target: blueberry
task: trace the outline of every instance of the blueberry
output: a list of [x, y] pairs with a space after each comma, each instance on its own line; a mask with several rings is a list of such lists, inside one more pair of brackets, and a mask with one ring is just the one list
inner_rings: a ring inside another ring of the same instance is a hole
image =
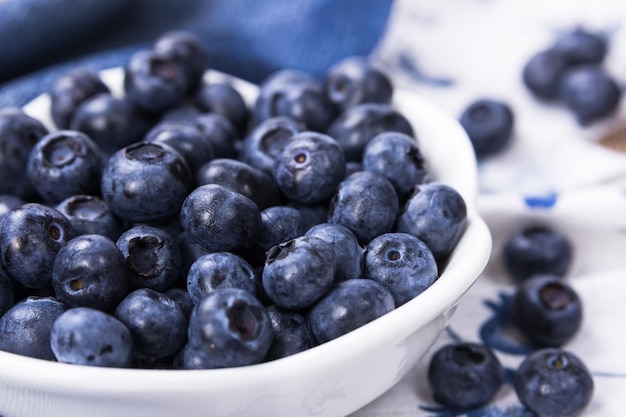
[[30, 153], [27, 166], [27, 174], [36, 191], [43, 200], [51, 204], [56, 204], [64, 199], [77, 194], [98, 194], [103, 165], [103, 159], [99, 148], [88, 136], [81, 132], [70, 130], [61, 130], [46, 135], [37, 142]]
[[316, 204], [328, 200], [333, 194], [338, 184], [343, 180], [345, 172], [345, 160], [342, 148], [336, 141], [327, 135], [316, 132], [304, 131], [293, 136], [276, 159], [273, 170], [273, 175], [282, 193], [290, 200], [305, 204]]
[[13, 282], [8, 274], [0, 267], [0, 317], [8, 310], [13, 306], [16, 299], [14, 292], [14, 287]]
[[255, 272], [251, 265], [241, 257], [231, 252], [214, 252], [202, 256], [192, 263], [187, 276], [187, 290], [194, 304], [198, 304], [205, 295], [219, 288], [236, 288], [248, 291], [252, 294], [256, 294], [256, 281]]
[[443, 262], [451, 253], [460, 239], [467, 224], [467, 207], [463, 198], [456, 189], [443, 183], [431, 182], [417, 186], [414, 193], [409, 199], [398, 218], [397, 226], [395, 231], [414, 235], [425, 243], [434, 255], [438, 263]]
[[313, 347], [314, 343], [313, 337], [306, 320], [304, 316], [297, 312], [273, 305], [266, 308], [270, 318], [274, 337], [270, 349], [265, 358], [266, 361], [274, 360], [293, 355]]
[[469, 137], [475, 151], [476, 157], [480, 159], [490, 155], [496, 154], [504, 149], [511, 142], [514, 123], [514, 118], [512, 110], [505, 101], [493, 99], [485, 98], [474, 101], [467, 106], [459, 117], [459, 121]]
[[308, 205], [295, 202], [288, 202], [287, 206], [297, 209], [301, 215], [304, 227], [304, 230], [307, 230], [314, 226], [328, 221], [328, 205], [324, 203], [313, 205]]
[[180, 218], [183, 229], [188, 234], [191, 241], [207, 251], [236, 251], [248, 249], [253, 246], [258, 239], [260, 231], [261, 221], [259, 208], [253, 201], [243, 195], [216, 184], [207, 184], [196, 188], [185, 199], [182, 206]]
[[75, 236], [75, 232], [69, 220], [56, 209], [37, 203], [28, 203], [11, 210], [0, 220], [0, 253], [2, 266], [11, 278], [28, 288], [41, 289], [51, 284], [52, 267], [58, 251], [71, 239]]
[[81, 306], [88, 307], [110, 312], [128, 294], [128, 272], [125, 260], [114, 241], [103, 235], [80, 235], [67, 242], [59, 251], [55, 258], [52, 273], [52, 282], [57, 298], [71, 307]]
[[293, 207], [279, 205], [275, 206], [269, 207], [261, 211], [261, 229], [259, 239], [256, 245], [259, 251], [264, 253], [274, 246], [303, 235], [305, 231], [304, 222], [300, 211]]
[[80, 365], [107, 367], [117, 367], [122, 368], [130, 366], [133, 354], [133, 346], [132, 335], [126, 326], [110, 314], [87, 307], [77, 307], [69, 309], [60, 315], [52, 326], [49, 342], [58, 362]]
[[393, 85], [388, 75], [374, 65], [368, 58], [360, 56], [352, 56], [343, 59], [331, 67], [324, 76], [324, 89], [331, 102], [341, 111], [358, 104], [371, 103], [390, 104], [393, 93]]
[[214, 82], [201, 85], [195, 94], [193, 102], [202, 111], [208, 113], [220, 114], [228, 119], [239, 134], [242, 135], [247, 131], [250, 117], [250, 112], [240, 92], [228, 82]]
[[562, 54], [570, 65], [589, 64], [598, 64], [602, 63], [608, 51], [608, 40], [605, 35], [587, 30], [581, 27], [577, 27], [573, 29], [560, 34], [557, 38], [552, 48]]
[[511, 233], [504, 243], [502, 257], [506, 272], [517, 282], [521, 282], [535, 275], [553, 275], [561, 277], [567, 273], [573, 260], [574, 249], [570, 240], [562, 231], [545, 225], [531, 224]]
[[65, 311], [66, 307], [63, 303], [51, 297], [28, 297], [8, 309], [0, 319], [0, 350], [40, 359], [51, 360], [55, 358], [50, 346], [50, 334], [55, 320]]
[[109, 156], [120, 149], [141, 140], [154, 122], [152, 118], [142, 113], [130, 102], [124, 98], [120, 98], [108, 93], [103, 93], [85, 99], [75, 111], [70, 123], [70, 129], [79, 131], [84, 133], [97, 144], [103, 155]]
[[121, 301], [115, 310], [114, 316], [127, 327], [132, 336], [135, 356], [141, 358], [160, 359], [174, 354], [182, 348], [186, 341], [187, 320], [177, 303], [169, 297], [157, 291], [147, 288], [141, 288], [131, 292]]
[[102, 175], [101, 187], [102, 197], [113, 213], [126, 220], [136, 222], [155, 221], [162, 221], [178, 215], [182, 203], [191, 189], [193, 178], [189, 166], [184, 158], [176, 151], [168, 145], [151, 142], [138, 142], [121, 149], [109, 158], [104, 168]]
[[15, 208], [24, 204], [28, 201], [20, 197], [14, 195], [4, 194], [0, 194], [0, 221], [3, 216], [7, 214], [11, 209]]
[[313, 226], [306, 231], [305, 236], [319, 238], [331, 244], [332, 249], [335, 253], [337, 264], [334, 281], [338, 282], [350, 279], [362, 277], [362, 264], [364, 256], [364, 249], [359, 243], [355, 235], [346, 227], [338, 224], [326, 223], [321, 223]]
[[190, 318], [188, 333], [189, 340], [188, 347], [196, 353], [196, 366], [203, 368], [218, 368], [244, 366], [262, 362], [271, 346], [273, 335], [272, 325], [268, 314], [264, 306], [249, 292], [241, 289], [224, 288], [215, 290], [202, 299], [195, 307]]
[[283, 197], [277, 184], [273, 177], [268, 173], [240, 160], [229, 158], [217, 158], [208, 162], [199, 168], [195, 175], [195, 180], [196, 186], [211, 184], [215, 184], [220, 185], [232, 191], [237, 192], [251, 199], [262, 210], [271, 206], [275, 206], [281, 204]]
[[565, 73], [562, 78], [560, 88], [560, 97], [568, 109], [572, 111], [579, 123], [584, 126], [614, 114], [619, 105], [622, 94], [621, 88], [613, 76], [607, 72], [604, 68], [597, 65], [586, 65], [573, 68]]
[[68, 71], [56, 80], [50, 89], [49, 93], [50, 99], [50, 113], [53, 121], [57, 129], [70, 129], [70, 124], [73, 117], [78, 108], [86, 99], [102, 93], [109, 93], [110, 91], [106, 84], [99, 78], [98, 74], [83, 68], [77, 68]]
[[190, 84], [187, 73], [179, 61], [173, 55], [149, 49], [145, 49], [134, 52], [124, 67], [124, 77], [123, 86], [126, 97], [133, 105], [145, 112], [153, 114], [160, 114], [175, 107], [181, 103], [189, 88]]
[[179, 285], [185, 286], [188, 271], [192, 263], [200, 257], [210, 252], [200, 247], [191, 241], [188, 233], [183, 231], [177, 235], [176, 240], [181, 257], [180, 274]]
[[424, 158], [414, 138], [404, 133], [398, 132], [384, 132], [377, 135], [368, 142], [364, 149], [362, 161], [362, 169], [384, 177], [391, 182], [399, 196], [405, 196], [411, 193], [415, 185], [422, 183], [427, 175]]
[[401, 132], [414, 137], [414, 131], [408, 119], [392, 106], [388, 104], [370, 103], [363, 103], [349, 108], [336, 117], [325, 132], [339, 142], [344, 151], [346, 161], [361, 161], [365, 147], [370, 140], [380, 133], [387, 131]]
[[64, 215], [71, 223], [77, 235], [86, 234], [100, 234], [116, 240], [122, 232], [122, 225], [119, 219], [113, 215], [103, 200], [98, 195], [91, 195], [79, 194], [68, 197], [57, 204], [54, 208]]
[[275, 246], [268, 251], [267, 258], [262, 274], [262, 284], [267, 296], [278, 306], [295, 310], [309, 307], [327, 293], [333, 285], [336, 266], [336, 257], [331, 244], [319, 238], [302, 236]]
[[215, 158], [234, 158], [237, 153], [237, 149], [239, 141], [239, 136], [231, 121], [223, 115], [216, 113], [201, 113], [190, 122], [208, 137], [213, 149]]
[[413, 235], [402, 233], [386, 233], [378, 236], [369, 242], [365, 248], [364, 261], [364, 277], [380, 282], [388, 289], [393, 296], [397, 307], [411, 300], [432, 285], [438, 279], [438, 269], [436, 261], [432, 253], [425, 243]]
[[544, 100], [553, 100], [558, 98], [561, 79], [565, 71], [569, 68], [569, 64], [564, 55], [557, 51], [552, 49], [548, 49], [533, 54], [523, 68], [522, 75], [522, 80], [524, 84], [534, 96]]
[[123, 232], [116, 241], [116, 245], [124, 258], [129, 272], [128, 278], [130, 286], [135, 289], [142, 288], [148, 288], [162, 292], [173, 287], [177, 282], [180, 276], [181, 256], [179, 247], [174, 237], [166, 230], [156, 227], [144, 225], [139, 225], [130, 228]]
[[361, 244], [365, 244], [378, 235], [391, 231], [395, 221], [399, 206], [398, 196], [392, 184], [382, 176], [365, 171], [361, 171], [351, 175], [340, 183], [331, 201], [329, 213], [329, 223], [338, 224], [348, 228], [353, 232]]
[[548, 417], [571, 417], [579, 414], [590, 402], [592, 398], [594, 387], [593, 379], [588, 369], [581, 359], [571, 352], [558, 348], [545, 348], [532, 353], [524, 359], [518, 368], [514, 376], [514, 386], [517, 396], [523, 404], [538, 415]]
[[313, 305], [305, 316], [315, 339], [317, 343], [323, 343], [337, 338], [370, 322], [393, 310], [395, 305], [392, 295], [383, 285], [375, 281], [367, 279], [349, 279], [334, 286], [323, 298]]
[[[173, 287], [162, 293], [167, 296], [173, 300], [179, 307], [183, 315], [186, 319], [188, 321], [194, 306], [194, 303], [189, 292], [185, 289], [177, 287]], [[185, 327], [186, 329], [187, 325], [186, 323]]]
[[581, 326], [583, 315], [582, 303], [576, 291], [559, 277], [548, 275], [539, 275], [528, 279], [519, 285], [513, 297], [511, 307], [513, 316], [519, 328], [528, 339], [532, 341], [535, 346], [542, 347], [560, 347], [570, 340], [577, 332]]
[[28, 199], [35, 195], [32, 185], [25, 174], [30, 151], [40, 139], [48, 133], [47, 128], [38, 120], [28, 115], [19, 108], [2, 108], [0, 112], [0, 179], [0, 194], [9, 194]]
[[178, 106], [166, 111], [160, 115], [157, 123], [166, 122], [172, 122], [193, 123], [196, 117], [200, 116], [205, 113], [205, 112], [200, 109], [192, 103], [184, 102]]
[[290, 139], [297, 133], [305, 129], [302, 125], [293, 119], [285, 116], [277, 116], [264, 120], [252, 128], [244, 138], [240, 156], [243, 161], [262, 170], [271, 174], [273, 169], [275, 160], [282, 151]]
[[504, 382], [504, 369], [499, 360], [488, 346], [469, 342], [460, 342], [443, 346], [435, 352], [430, 361], [428, 369], [428, 380], [434, 399], [442, 405], [455, 409], [467, 410], [480, 407], [487, 404], [497, 394]]

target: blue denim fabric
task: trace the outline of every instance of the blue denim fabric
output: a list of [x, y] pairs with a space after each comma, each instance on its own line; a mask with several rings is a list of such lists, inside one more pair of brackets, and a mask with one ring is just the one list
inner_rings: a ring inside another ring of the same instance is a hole
[[151, 46], [157, 36], [167, 30], [182, 29], [191, 31], [200, 36], [212, 57], [212, 68], [231, 73], [253, 82], [259, 82], [271, 72], [286, 67], [304, 70], [319, 76], [335, 62], [348, 55], [368, 55], [383, 35], [390, 13], [393, 0], [23, 0], [1, 0], [0, 5], [0, 106], [20, 106], [45, 91], [58, 76], [69, 68], [78, 65], [95, 70], [123, 65], [134, 51]]

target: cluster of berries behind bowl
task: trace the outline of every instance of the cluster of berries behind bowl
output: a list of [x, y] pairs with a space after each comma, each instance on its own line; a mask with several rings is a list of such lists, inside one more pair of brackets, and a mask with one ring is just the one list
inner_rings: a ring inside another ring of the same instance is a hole
[[173, 369], [205, 369], [243, 366], [286, 357], [344, 335], [418, 296], [436, 280], [467, 223], [466, 205], [458, 191], [430, 177], [411, 123], [392, 105], [393, 87], [387, 76], [363, 57], [349, 57], [330, 68], [322, 81], [302, 71], [287, 69], [274, 72], [261, 85], [252, 106], [231, 82], [208, 82], [209, 55], [191, 32], [167, 32], [157, 39], [152, 48], [135, 53], [123, 69], [123, 95], [115, 95], [98, 75], [79, 68], [65, 74], [49, 91], [51, 117], [57, 129], [50, 131], [37, 119], [16, 108], [0, 110], [0, 260], [0, 350], [32, 357], [79, 365]]

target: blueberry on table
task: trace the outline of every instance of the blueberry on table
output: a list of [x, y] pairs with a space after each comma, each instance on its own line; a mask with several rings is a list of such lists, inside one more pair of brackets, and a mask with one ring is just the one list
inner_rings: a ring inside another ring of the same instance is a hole
[[49, 340], [53, 352], [58, 362], [78, 365], [125, 368], [130, 366], [133, 355], [133, 343], [132, 336], [128, 328], [113, 316], [102, 311], [86, 307], [75, 307], [67, 310], [59, 316], [53, 325]]
[[292, 136], [304, 129], [304, 126], [291, 118], [283, 116], [277, 116], [266, 119], [252, 128], [244, 138], [240, 155], [241, 160], [253, 166], [271, 174], [273, 169], [275, 159], [282, 151]]
[[26, 203], [8, 212], [0, 222], [0, 261], [4, 270], [13, 279], [25, 287], [37, 289], [45, 288], [51, 284], [52, 274], [52, 268], [58, 251], [70, 240], [75, 236], [75, 231], [70, 221], [56, 209], [37, 203]]
[[270, 349], [273, 338], [272, 324], [266, 309], [255, 296], [245, 290], [230, 288], [224, 288], [215, 290], [202, 299], [195, 307], [190, 318], [188, 333], [189, 341], [184, 351], [193, 356], [193, 367], [206, 369], [244, 366], [262, 362]]
[[317, 237], [330, 243], [336, 256], [337, 264], [334, 281], [337, 283], [349, 279], [358, 278], [362, 278], [362, 266], [364, 255], [364, 249], [360, 244], [354, 233], [350, 231], [347, 227], [337, 224], [324, 222], [324, 223], [317, 224], [307, 230], [304, 235], [310, 237]]
[[278, 306], [295, 310], [303, 309], [309, 307], [327, 293], [333, 285], [337, 260], [331, 244], [319, 238], [302, 236], [272, 247], [267, 253], [267, 258], [262, 274], [262, 284], [267, 296]]
[[291, 310], [282, 308], [275, 305], [271, 305], [266, 309], [271, 321], [274, 337], [270, 349], [264, 360], [267, 361], [274, 360], [293, 355], [308, 349], [314, 346], [314, 340], [305, 317], [298, 312]]
[[309, 325], [316, 342], [320, 344], [335, 339], [368, 323], [386, 314], [395, 308], [393, 296], [381, 283], [372, 280], [360, 278], [361, 279], [350, 279], [343, 281], [336, 285], [321, 299], [309, 309], [305, 317]]
[[345, 158], [341, 146], [331, 137], [321, 133], [309, 131], [304, 131], [293, 136], [276, 158], [273, 169], [273, 175], [280, 190], [289, 200], [304, 204], [316, 204], [328, 200], [333, 194], [339, 183], [344, 179], [345, 169]]
[[569, 269], [573, 259], [574, 249], [568, 237], [561, 231], [545, 225], [531, 224], [513, 232], [505, 241], [502, 254], [504, 265], [507, 272], [516, 282], [521, 282], [535, 275], [553, 275], [561, 277], [565, 275]]
[[577, 27], [572, 30], [569, 30], [558, 35], [552, 47], [556, 51], [564, 56], [566, 60], [570, 65], [589, 64], [598, 64], [602, 63], [608, 51], [609, 46], [608, 39], [605, 34], [590, 31], [581, 27]]
[[519, 366], [514, 376], [514, 387], [519, 400], [527, 407], [538, 415], [545, 417], [572, 417], [578, 415], [591, 401], [594, 388], [594, 381], [588, 369], [581, 359], [571, 352], [558, 348], [543, 348], [527, 356]]
[[484, 98], [475, 101], [466, 107], [459, 118], [459, 122], [466, 132], [473, 146], [476, 156], [480, 159], [490, 155], [496, 154], [504, 149], [511, 141], [514, 124], [514, 120], [513, 111], [507, 103], [501, 100], [491, 99]]
[[172, 234], [161, 228], [145, 225], [138, 225], [128, 229], [121, 234], [116, 241], [116, 245], [124, 258], [127, 266], [129, 283], [132, 288], [148, 288], [163, 292], [173, 287], [178, 281], [180, 277], [181, 255], [179, 246]]
[[67, 309], [63, 303], [52, 297], [28, 297], [8, 309], [0, 319], [0, 350], [35, 358], [49, 360], [54, 360], [55, 358], [50, 346], [50, 336], [54, 321]]
[[113, 240], [103, 235], [80, 235], [67, 242], [57, 253], [52, 270], [52, 282], [57, 298], [71, 307], [82, 306], [110, 312], [127, 295], [129, 287], [126, 261]]
[[537, 275], [526, 280], [519, 285], [512, 299], [512, 314], [517, 325], [524, 335], [535, 345], [539, 347], [560, 347], [570, 340], [577, 332], [581, 326], [583, 315], [582, 303], [576, 291], [559, 277], [548, 275]]
[[549, 49], [534, 53], [525, 65], [522, 72], [522, 80], [524, 84], [536, 97], [546, 100], [556, 100], [559, 96], [559, 87], [563, 74], [569, 67], [569, 63], [563, 54], [553, 49]]
[[26, 172], [30, 181], [40, 197], [49, 204], [56, 204], [68, 197], [79, 194], [99, 194], [102, 169], [104, 164], [100, 149], [94, 141], [82, 132], [70, 130], [61, 130], [46, 135], [39, 140], [32, 149], [29, 156]]
[[434, 283], [438, 277], [438, 266], [432, 253], [425, 243], [413, 235], [405, 233], [386, 233], [378, 236], [369, 242], [365, 248], [364, 261], [364, 277], [382, 283], [390, 292], [393, 296], [397, 307], [411, 300], [424, 291]]
[[490, 402], [498, 392], [504, 383], [504, 368], [495, 354], [487, 345], [469, 342], [459, 342], [446, 345], [438, 349], [431, 358], [428, 368], [428, 379], [434, 400], [447, 407], [458, 410], [469, 410], [483, 406]]
[[109, 209], [105, 202], [98, 195], [91, 195], [79, 194], [68, 197], [57, 204], [54, 208], [63, 214], [71, 223], [75, 231], [76, 235], [87, 234], [99, 234], [104, 235], [116, 241], [122, 232], [122, 226], [121, 222]]
[[242, 251], [250, 248], [258, 241], [261, 225], [261, 220], [259, 208], [253, 201], [243, 195], [216, 184], [208, 184], [197, 187], [185, 198], [181, 210], [180, 219], [182, 227], [193, 243], [208, 251]]
[[237, 89], [227, 82], [213, 82], [202, 84], [198, 89], [193, 97], [193, 103], [202, 111], [208, 113], [220, 114], [228, 119], [239, 134], [242, 135], [248, 130], [250, 116], [250, 112], [242, 95]]
[[172, 218], [178, 214], [184, 200], [192, 187], [193, 179], [189, 166], [184, 158], [170, 146], [153, 142], [138, 142], [118, 150], [109, 158], [103, 170], [101, 184], [102, 197], [113, 213], [125, 220], [133, 222], [162, 221]]

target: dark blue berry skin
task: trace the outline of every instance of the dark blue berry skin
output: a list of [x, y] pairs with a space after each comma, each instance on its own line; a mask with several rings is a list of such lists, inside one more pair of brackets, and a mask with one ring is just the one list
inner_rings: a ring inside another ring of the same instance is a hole
[[259, 94], [254, 105], [253, 116], [255, 125], [269, 118], [283, 116], [291, 118], [301, 123], [305, 126], [304, 130], [323, 132], [336, 116], [337, 110], [325, 94], [322, 82], [305, 72], [289, 69], [284, 69], [275, 72], [262, 82], [259, 88]]
[[122, 225], [119, 219], [113, 215], [103, 200], [98, 195], [91, 195], [79, 194], [68, 197], [57, 204], [54, 208], [63, 214], [71, 223], [75, 231], [76, 235], [89, 234], [100, 234], [116, 240], [122, 232]]
[[398, 132], [384, 132], [375, 136], [365, 147], [362, 160], [362, 169], [382, 176], [391, 182], [399, 196], [405, 196], [411, 193], [415, 185], [422, 183], [427, 174], [424, 158], [415, 139], [411, 136]]
[[378, 236], [368, 243], [365, 249], [364, 260], [364, 278], [372, 279], [381, 283], [390, 291], [394, 298], [397, 307], [411, 300], [431, 286], [438, 279], [438, 267], [435, 259], [427, 245], [413, 235], [402, 233], [386, 233]]
[[269, 207], [281, 204], [283, 197], [277, 184], [273, 177], [269, 174], [249, 164], [239, 160], [230, 158], [218, 158], [210, 161], [199, 168], [195, 175], [195, 182], [196, 186], [211, 184], [217, 184], [248, 197], [262, 210]]
[[319, 238], [331, 244], [332, 249], [335, 253], [337, 262], [337, 266], [334, 279], [335, 283], [350, 279], [362, 277], [362, 266], [364, 251], [363, 247], [359, 243], [355, 235], [347, 228], [339, 224], [325, 223], [320, 223], [310, 228], [306, 231], [305, 236]]
[[362, 279], [350, 279], [342, 282], [333, 287], [325, 296], [312, 307], [305, 316], [315, 339], [316, 343], [320, 344], [337, 338], [370, 322], [393, 310], [395, 306], [392, 294], [382, 285], [374, 280]]
[[591, 32], [581, 27], [577, 27], [572, 30], [563, 33], [558, 36], [552, 48], [559, 53], [562, 54], [570, 65], [591, 64], [598, 64], [602, 63], [608, 51], [608, 39], [604, 34]]
[[455, 189], [443, 183], [432, 182], [417, 186], [414, 193], [407, 202], [402, 212], [399, 216], [395, 231], [414, 235], [425, 243], [434, 255], [438, 263], [442, 263], [450, 254], [460, 239], [467, 224], [467, 207], [463, 198]]
[[518, 327], [527, 338], [537, 347], [561, 347], [571, 339], [578, 331], [581, 326], [583, 315], [582, 303], [576, 291], [559, 277], [548, 275], [539, 275], [528, 279], [518, 286], [511, 303], [512, 315]]
[[182, 206], [180, 217], [183, 229], [188, 234], [191, 241], [205, 250], [213, 252], [220, 251], [239, 251], [251, 248], [258, 240], [261, 224], [260, 211], [257, 205], [251, 200], [243, 195], [216, 184], [208, 184], [197, 187], [186, 198]]
[[196, 367], [203, 368], [220, 368], [244, 366], [262, 362], [271, 346], [273, 335], [271, 321], [265, 308], [250, 292], [239, 289], [216, 289], [202, 299], [195, 307], [190, 318], [188, 333], [188, 345], [196, 354]]
[[571, 352], [558, 348], [545, 348], [534, 352], [527, 356], [519, 366], [514, 376], [514, 387], [519, 400], [527, 407], [538, 415], [548, 417], [572, 417], [579, 414], [591, 401], [594, 389], [594, 381], [588, 369], [581, 359]]
[[305, 226], [300, 212], [295, 208], [281, 205], [269, 207], [261, 211], [261, 229], [259, 239], [256, 246], [258, 250], [264, 253], [272, 247], [278, 244], [295, 238], [303, 235], [305, 231]]
[[197, 107], [191, 103], [184, 102], [184, 103], [163, 113], [158, 120], [158, 122], [172, 122], [193, 123], [194, 119], [199, 116], [205, 113]]
[[333, 285], [337, 261], [331, 244], [319, 238], [302, 236], [275, 246], [267, 252], [267, 259], [262, 274], [262, 284], [266, 294], [275, 304], [281, 307], [295, 310], [307, 308], [317, 301], [327, 293]]
[[389, 131], [401, 132], [414, 137], [414, 131], [408, 119], [389, 104], [369, 103], [364, 103], [349, 108], [336, 117], [325, 132], [339, 142], [344, 151], [346, 161], [361, 161], [365, 147], [370, 140], [382, 132]]
[[459, 122], [466, 132], [469, 137], [474, 149], [477, 158], [481, 159], [487, 156], [497, 154], [507, 147], [512, 138], [514, 123], [514, 118], [513, 111], [507, 103], [501, 100], [483, 98], [472, 102], [465, 108], [459, 118]]
[[186, 287], [186, 282], [187, 274], [192, 263], [200, 257], [210, 252], [200, 247], [191, 241], [188, 233], [183, 231], [177, 235], [176, 240], [181, 257], [180, 276], [178, 285], [182, 287]]
[[41, 138], [30, 152], [27, 168], [27, 174], [39, 196], [49, 204], [56, 204], [68, 197], [78, 194], [99, 194], [102, 170], [104, 163], [101, 153], [98, 147], [88, 136], [81, 132], [70, 130], [61, 130], [49, 134]]
[[181, 258], [180, 249], [174, 237], [164, 229], [145, 225], [139, 225], [130, 228], [123, 232], [116, 241], [116, 245], [125, 260], [129, 273], [128, 277], [130, 286], [135, 289], [142, 288], [149, 288], [161, 292], [173, 287], [178, 281], [180, 274]]
[[25, 174], [30, 151], [40, 139], [48, 133], [47, 128], [38, 120], [28, 115], [19, 108], [5, 108], [0, 110], [0, 179], [0, 194], [9, 194], [28, 199], [35, 195], [32, 185]]
[[393, 93], [393, 86], [389, 77], [382, 71], [373, 65], [366, 57], [356, 56], [351, 56], [340, 61], [329, 69], [326, 74], [324, 80], [324, 89], [326, 94], [332, 103], [341, 111], [353, 106], [364, 103], [371, 103], [390, 104]]
[[135, 356], [139, 358], [158, 359], [165, 358], [174, 354], [182, 348], [187, 339], [187, 320], [179, 306], [174, 300], [160, 292], [147, 288], [141, 288], [131, 292], [121, 301], [115, 310], [114, 316], [128, 328], [132, 336]]
[[29, 297], [12, 306], [0, 319], [0, 350], [40, 359], [51, 360], [55, 358], [50, 346], [50, 338], [51, 330], [56, 319], [65, 311], [66, 305], [52, 297]]
[[504, 369], [499, 360], [488, 346], [469, 342], [460, 342], [444, 346], [435, 352], [430, 361], [428, 371], [428, 380], [435, 401], [449, 408], [460, 410], [468, 410], [480, 407], [488, 404], [501, 388], [504, 382]]
[[202, 84], [195, 94], [193, 102], [203, 112], [219, 114], [227, 118], [232, 124], [241, 137], [248, 129], [250, 116], [250, 112], [240, 92], [230, 84], [226, 82], [214, 82]]
[[0, 194], [0, 221], [4, 215], [5, 215], [11, 210], [27, 202], [26, 200], [20, 197], [12, 195], [4, 194]]
[[193, 263], [190, 268], [187, 277], [187, 290], [195, 304], [199, 303], [203, 297], [219, 288], [236, 288], [248, 291], [255, 296], [256, 292], [256, 279], [255, 272], [251, 265], [241, 257], [231, 252], [214, 252], [202, 256]]
[[136, 51], [130, 58], [124, 67], [124, 79], [123, 84], [125, 96], [134, 106], [147, 113], [158, 115], [179, 105], [185, 97], [189, 87], [189, 81], [182, 65], [170, 55], [150, 49]]
[[151, 142], [138, 142], [119, 150], [109, 158], [102, 173], [101, 188], [102, 197], [112, 212], [123, 219], [133, 222], [163, 221], [178, 215], [181, 205], [192, 186], [193, 178], [189, 166], [184, 158], [176, 151], [168, 145]]
[[55, 258], [52, 273], [52, 282], [57, 298], [71, 307], [82, 306], [111, 312], [128, 293], [128, 269], [124, 258], [113, 240], [101, 235], [80, 235], [66, 243], [59, 251]]
[[110, 93], [109, 89], [103, 82], [96, 73], [90, 71], [82, 68], [78, 68], [69, 71], [63, 75], [54, 83], [49, 92], [50, 100], [50, 113], [53, 121], [57, 129], [70, 129], [70, 123], [78, 107], [87, 99], [98, 94], [105, 93]]
[[289, 199], [298, 203], [314, 205], [326, 201], [333, 195], [338, 184], [344, 179], [345, 169], [345, 158], [341, 146], [331, 137], [321, 133], [309, 131], [304, 131], [293, 136], [276, 159], [273, 169], [273, 175], [282, 193]]
[[340, 183], [331, 201], [329, 213], [329, 222], [347, 227], [353, 232], [361, 244], [365, 244], [377, 236], [392, 230], [399, 207], [398, 197], [392, 184], [382, 176], [365, 171], [360, 171], [351, 175]]
[[178, 152], [184, 157], [193, 173], [196, 173], [199, 168], [214, 158], [214, 152], [213, 147], [209, 139], [203, 132], [190, 122], [179, 122], [167, 121], [156, 124], [151, 130], [147, 132], [143, 140], [149, 142], [162, 143], [170, 146]]
[[58, 362], [80, 365], [104, 367], [113, 367], [124, 368], [130, 366], [133, 355], [133, 343], [132, 336], [128, 328], [113, 316], [102, 311], [86, 307], [76, 307], [69, 309], [59, 316], [52, 327], [49, 343]]
[[574, 248], [568, 237], [561, 231], [545, 225], [533, 224], [515, 231], [507, 238], [504, 244], [502, 256], [504, 265], [509, 275], [518, 283], [537, 275], [553, 275], [561, 277], [565, 275], [569, 269], [574, 255]]
[[215, 158], [233, 158], [237, 156], [240, 138], [235, 128], [229, 119], [222, 115], [217, 113], [201, 113], [192, 120], [192, 123], [206, 135], [211, 143], [214, 151]]
[[76, 110], [70, 124], [70, 129], [83, 132], [97, 144], [103, 155], [109, 156], [124, 147], [140, 141], [153, 124], [153, 119], [142, 113], [126, 99], [117, 97], [107, 93], [103, 93], [85, 99]]
[[300, 213], [302, 217], [304, 225], [304, 229], [307, 230], [314, 226], [328, 221], [328, 205], [325, 203], [314, 205], [307, 205], [294, 202], [289, 202], [286, 206], [297, 209]]
[[69, 220], [56, 209], [37, 203], [28, 203], [11, 210], [0, 220], [0, 252], [2, 267], [13, 279], [28, 288], [40, 289], [50, 285], [52, 274], [52, 267], [58, 251], [70, 240], [75, 236], [75, 232]]
[[563, 75], [560, 86], [560, 98], [568, 109], [573, 112], [577, 120], [581, 125], [585, 126], [614, 114], [618, 107], [622, 96], [621, 88], [614, 77], [609, 74], [603, 67], [596, 65], [574, 67]]
[[164, 294], [176, 302], [187, 321], [188, 322], [190, 316], [194, 306], [194, 303], [189, 292], [185, 289], [177, 287], [173, 287], [165, 291]]
[[209, 70], [210, 62], [209, 54], [200, 38], [192, 32], [181, 30], [173, 30], [161, 34], [153, 46], [153, 50], [168, 57], [178, 64], [182, 69], [188, 84], [187, 89], [187, 93], [193, 93], [200, 87], [205, 71]]
[[554, 100], [558, 98], [561, 79], [565, 71], [569, 68], [569, 64], [564, 55], [557, 51], [552, 49], [548, 49], [536, 53], [530, 57], [528, 61], [524, 66], [522, 72], [522, 80], [524, 84], [534, 96], [543, 100]]
[[241, 160], [270, 174], [271, 174], [273, 169], [275, 160], [284, 148], [293, 135], [302, 131], [305, 126], [291, 118], [282, 116], [278, 116], [269, 118], [254, 126], [244, 138], [240, 155]]
[[16, 299], [14, 292], [13, 283], [9, 275], [0, 267], [0, 317], [10, 308], [13, 306]]
[[290, 310], [281, 308], [275, 305], [267, 306], [267, 312], [270, 318], [274, 336], [271, 347], [264, 361], [270, 361], [290, 356], [308, 349], [314, 346], [314, 340], [305, 317], [300, 313]]

